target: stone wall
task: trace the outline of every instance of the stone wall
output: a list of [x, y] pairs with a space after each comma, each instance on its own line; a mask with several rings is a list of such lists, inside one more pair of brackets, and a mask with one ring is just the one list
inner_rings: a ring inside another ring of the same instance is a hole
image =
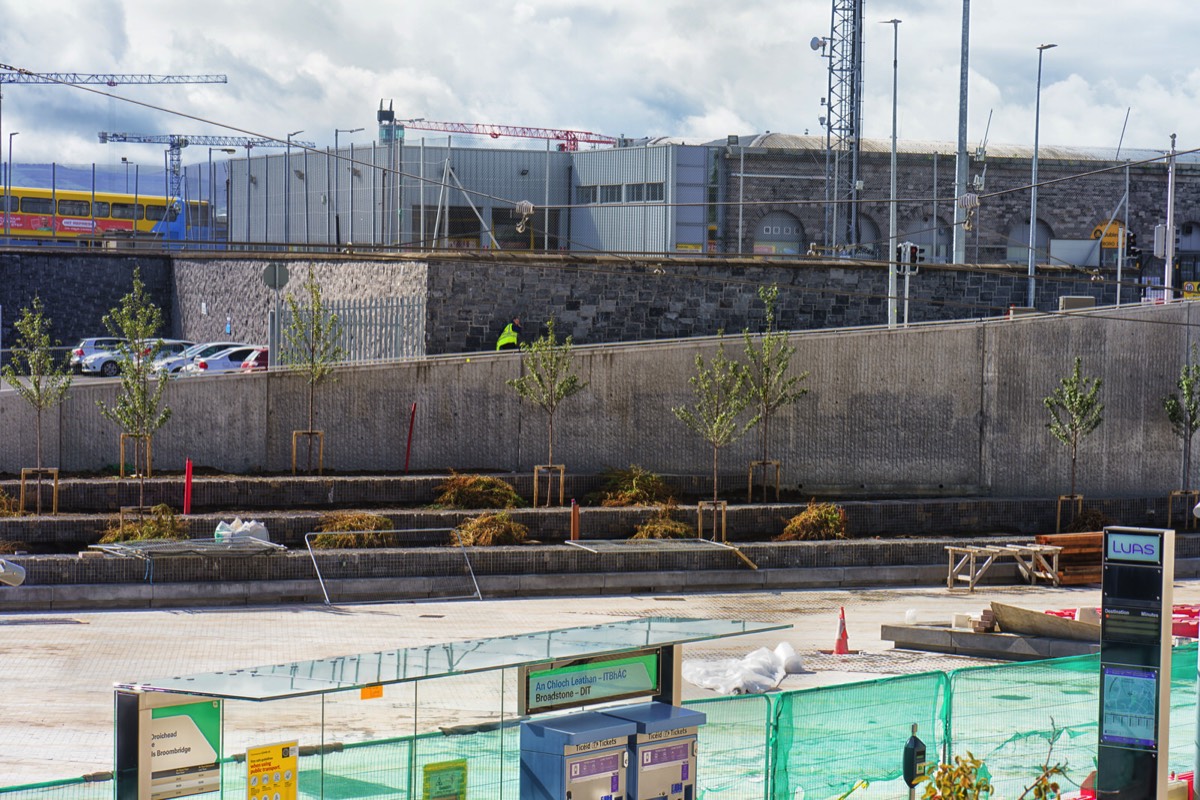
[[[363, 257], [295, 258], [213, 258], [207, 255], [137, 256], [0, 252], [0, 303], [4, 346], [11, 345], [16, 315], [40, 292], [56, 338], [69, 346], [84, 337], [107, 334], [100, 320], [128, 292], [135, 265], [166, 316], [165, 335], [202, 341], [230, 338], [255, 343], [265, 342], [275, 294], [262, 281], [266, 265], [283, 261], [292, 276], [280, 299], [298, 291], [311, 267], [327, 301], [406, 297], [426, 299], [425, 344], [429, 355], [490, 350], [508, 318], [522, 316], [526, 340], [538, 334], [551, 316], [559, 322], [559, 330], [581, 344], [685, 338], [760, 329], [764, 319], [757, 286], [779, 284], [777, 323], [783, 329], [801, 330], [886, 324], [886, 265], [861, 262], [661, 259], [651, 262], [606, 256], [566, 260], [528, 255], [482, 254], [471, 260], [429, 254], [413, 261]], [[994, 317], [1026, 302], [1027, 280], [1024, 268], [950, 269], [928, 265], [912, 278], [909, 317], [912, 322]], [[1047, 269], [1038, 276], [1038, 308], [1055, 311], [1060, 295], [1090, 295], [1101, 305], [1116, 302], [1115, 286], [1067, 270]], [[1136, 302], [1137, 286], [1126, 285], [1122, 302]]]
[[154, 255], [91, 253], [84, 255], [53, 253], [40, 250], [0, 252], [0, 309], [4, 310], [0, 324], [0, 347], [9, 348], [15, 337], [14, 324], [24, 308], [30, 306], [35, 297], [39, 297], [46, 316], [51, 323], [51, 339], [69, 348], [85, 337], [110, 335], [102, 320], [131, 289], [133, 271], [137, 269], [151, 299], [163, 309], [168, 336], [177, 331], [177, 320], [173, 313], [172, 260], [166, 256]]

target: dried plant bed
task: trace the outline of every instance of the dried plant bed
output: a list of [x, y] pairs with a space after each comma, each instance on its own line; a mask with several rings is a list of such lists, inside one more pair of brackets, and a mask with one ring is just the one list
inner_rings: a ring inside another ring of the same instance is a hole
[[781, 534], [772, 541], [820, 541], [846, 538], [846, 513], [843, 507], [830, 503], [820, 503], [810, 500], [807, 508], [790, 519]]
[[171, 540], [185, 540], [189, 539], [184, 522], [177, 517], [169, 506], [164, 503], [152, 507], [150, 516], [141, 518], [120, 519], [108, 527], [100, 539], [98, 544], [113, 544], [123, 542], [170, 539]]
[[319, 534], [311, 539], [312, 548], [319, 549], [385, 548], [399, 545], [392, 520], [385, 516], [364, 512], [337, 512], [324, 515], [317, 527]]
[[457, 545], [461, 542], [462, 546], [495, 546], [524, 544], [529, 540], [527, 527], [515, 521], [505, 511], [491, 514], [484, 514], [466, 521], [456, 528], [456, 535], [451, 535], [450, 544]]
[[523, 507], [525, 503], [509, 482], [491, 476], [453, 473], [440, 487], [434, 506], [438, 508], [455, 509], [502, 509]]

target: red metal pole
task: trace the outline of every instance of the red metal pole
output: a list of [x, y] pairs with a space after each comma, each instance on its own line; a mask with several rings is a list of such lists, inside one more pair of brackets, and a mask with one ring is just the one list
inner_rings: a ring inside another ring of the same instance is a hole
[[412, 437], [416, 411], [417, 407], [417, 403], [413, 402], [411, 407], [410, 420], [406, 449], [405, 472], [407, 474], [409, 470], [409, 465], [411, 450]]
[[192, 461], [189, 457], [185, 462], [185, 482], [183, 506], [183, 514], [187, 515], [191, 513], [193, 467]]

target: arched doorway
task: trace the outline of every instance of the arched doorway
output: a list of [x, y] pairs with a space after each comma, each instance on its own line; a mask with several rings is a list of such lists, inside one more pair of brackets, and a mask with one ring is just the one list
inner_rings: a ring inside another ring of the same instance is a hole
[[913, 221], [909, 226], [910, 231], [900, 235], [900, 242], [910, 242], [923, 249], [925, 260], [930, 263], [944, 263], [948, 261], [952, 246], [952, 235], [950, 227], [945, 220], [940, 217], [924, 216], [923, 218]]
[[757, 224], [753, 232], [753, 253], [758, 254], [780, 254], [797, 255], [805, 253], [807, 249], [803, 225], [794, 215], [785, 211], [773, 211], [764, 216]]
[[879, 227], [871, 217], [860, 212], [857, 217], [858, 225], [858, 255], [865, 258], [878, 259], [886, 252], [887, 242], [886, 237], [882, 237]]
[[[1006, 261], [1018, 263], [1028, 263], [1029, 225], [1027, 221], [1013, 223], [1006, 234]], [[1035, 246], [1036, 253], [1035, 260], [1040, 263], [1048, 261], [1050, 241], [1053, 237], [1053, 231], [1045, 221], [1038, 219]]]

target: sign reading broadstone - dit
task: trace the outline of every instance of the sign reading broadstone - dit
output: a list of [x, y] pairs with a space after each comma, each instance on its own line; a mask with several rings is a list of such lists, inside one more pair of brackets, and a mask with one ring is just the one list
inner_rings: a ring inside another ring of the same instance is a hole
[[270, 263], [264, 268], [263, 277], [264, 282], [270, 289], [279, 290], [286, 286], [290, 277], [289, 272], [286, 265], [282, 263]]

